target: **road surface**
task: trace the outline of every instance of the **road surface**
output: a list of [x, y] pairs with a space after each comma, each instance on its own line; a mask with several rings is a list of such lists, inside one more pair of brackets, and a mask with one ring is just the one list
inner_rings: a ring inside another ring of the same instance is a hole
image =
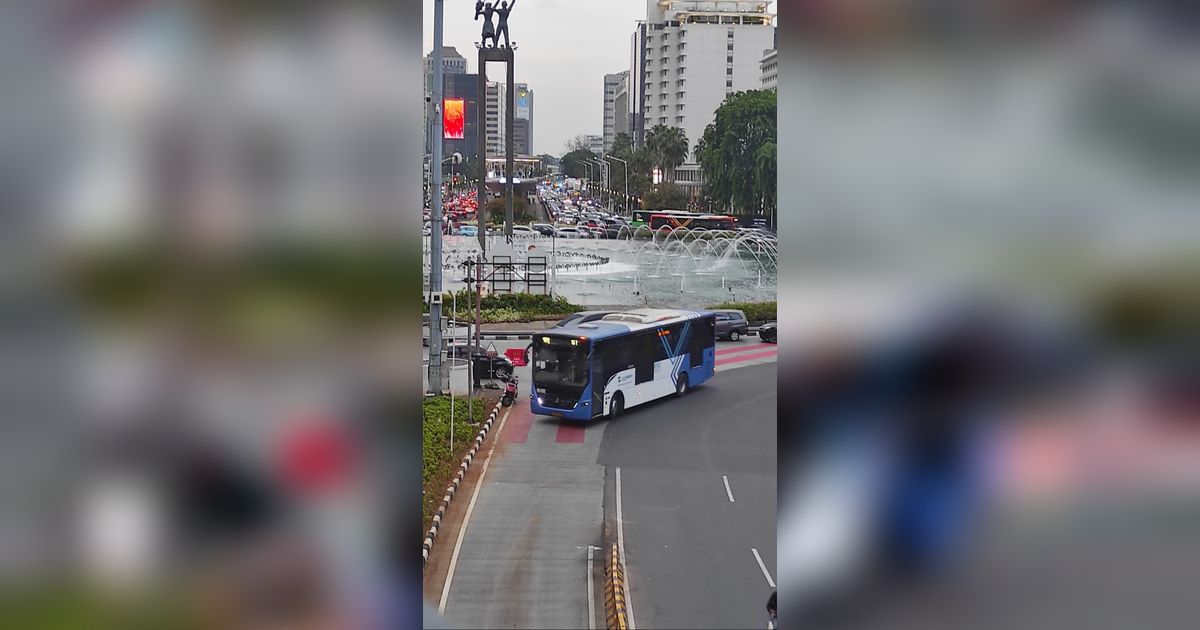
[[[527, 397], [522, 397], [498, 426], [493, 456], [472, 466], [469, 483], [455, 500], [426, 570], [425, 597], [456, 628], [604, 628], [602, 552], [597, 551], [591, 575], [587, 570], [589, 547], [604, 549], [615, 540], [615, 479], [618, 466], [622, 476], [622, 522], [635, 625], [639, 628], [702, 627], [757, 627], [766, 620], [762, 610], [775, 574], [775, 346], [754, 340], [718, 344], [719, 374], [681, 400], [668, 399], [631, 410], [615, 423], [599, 420], [585, 425], [530, 414]], [[518, 368], [524, 392], [529, 382], [529, 368]], [[526, 342], [496, 343], [500, 350]], [[589, 587], [595, 616], [589, 621]]]

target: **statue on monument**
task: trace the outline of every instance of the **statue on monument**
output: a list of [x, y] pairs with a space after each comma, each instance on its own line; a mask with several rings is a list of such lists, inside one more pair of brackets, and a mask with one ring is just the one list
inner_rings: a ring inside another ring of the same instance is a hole
[[498, 16], [498, 25], [495, 33], [492, 38], [498, 47], [499, 34], [503, 34], [505, 41], [505, 48], [512, 48], [509, 39], [508, 17], [515, 5], [516, 0], [512, 0], [511, 3], [506, 0], [500, 3], [500, 7], [495, 9]]
[[478, 20], [481, 15], [484, 19], [484, 25], [481, 32], [481, 45], [487, 48], [488, 39], [492, 40], [492, 47], [498, 46], [498, 39], [492, 23], [492, 18], [496, 10], [491, 2], [486, 3], [481, 0], [477, 0], [475, 8], [475, 14], [474, 19]]

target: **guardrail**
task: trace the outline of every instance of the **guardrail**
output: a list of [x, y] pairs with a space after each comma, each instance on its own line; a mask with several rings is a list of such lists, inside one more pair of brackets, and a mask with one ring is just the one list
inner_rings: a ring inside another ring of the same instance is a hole
[[617, 545], [612, 543], [611, 552], [605, 567], [606, 578], [604, 587], [605, 599], [606, 627], [610, 630], [628, 630], [628, 619], [626, 609], [625, 583], [623, 569], [619, 559]]

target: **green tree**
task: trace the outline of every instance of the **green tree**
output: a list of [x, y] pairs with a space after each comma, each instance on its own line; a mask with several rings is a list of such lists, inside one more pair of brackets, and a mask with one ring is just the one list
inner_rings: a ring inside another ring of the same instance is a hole
[[[502, 224], [505, 222], [506, 202], [504, 195], [491, 200], [487, 204], [487, 219], [488, 223]], [[532, 221], [532, 217], [528, 213], [528, 208], [525, 199], [520, 195], [514, 195], [514, 224], [526, 224]]]
[[775, 211], [777, 181], [776, 172], [777, 92], [753, 90], [733, 94], [719, 107], [695, 149], [704, 177], [704, 195], [729, 211], [742, 214], [773, 215]]
[[762, 215], [770, 217], [770, 223], [771, 227], [776, 227], [777, 190], [777, 158], [776, 143], [771, 140], [762, 145], [755, 154], [755, 197], [760, 200], [760, 211]]
[[611, 175], [612, 189], [621, 194], [625, 193], [626, 187], [625, 179], [627, 171], [631, 180], [628, 190], [631, 195], [639, 194], [635, 184], [637, 173], [637, 167], [634, 163], [634, 150], [631, 137], [623, 132], [615, 135], [609, 155], [625, 162], [625, 165], [616, 160], [607, 160], [611, 166], [610, 171]]
[[643, 198], [642, 208], [649, 210], [670, 209], [685, 209], [687, 204], [687, 195], [679, 186], [670, 182], [664, 182], [651, 188]]
[[589, 151], [590, 143], [586, 135], [577, 135], [566, 142], [566, 147], [568, 152], [576, 151], [581, 149]]
[[682, 129], [659, 124], [654, 127], [647, 133], [645, 145], [653, 162], [652, 166], [661, 168], [667, 181], [674, 181], [674, 169], [687, 160], [689, 153], [688, 139]]
[[626, 132], [619, 132], [615, 136], [609, 153], [617, 157], [628, 160], [633, 153], [634, 149], [632, 139]]
[[562, 171], [566, 176], [578, 178], [587, 177], [589, 168], [583, 161], [586, 160], [596, 160], [597, 156], [588, 149], [574, 149], [563, 156], [560, 161]]

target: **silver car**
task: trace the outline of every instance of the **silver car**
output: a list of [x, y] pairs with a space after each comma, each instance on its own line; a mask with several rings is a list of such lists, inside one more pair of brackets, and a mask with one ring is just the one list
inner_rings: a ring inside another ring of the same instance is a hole
[[731, 341], [737, 341], [748, 332], [749, 324], [744, 312], [737, 310], [715, 310], [716, 317], [715, 326], [715, 336], [719, 339], [727, 339]]

